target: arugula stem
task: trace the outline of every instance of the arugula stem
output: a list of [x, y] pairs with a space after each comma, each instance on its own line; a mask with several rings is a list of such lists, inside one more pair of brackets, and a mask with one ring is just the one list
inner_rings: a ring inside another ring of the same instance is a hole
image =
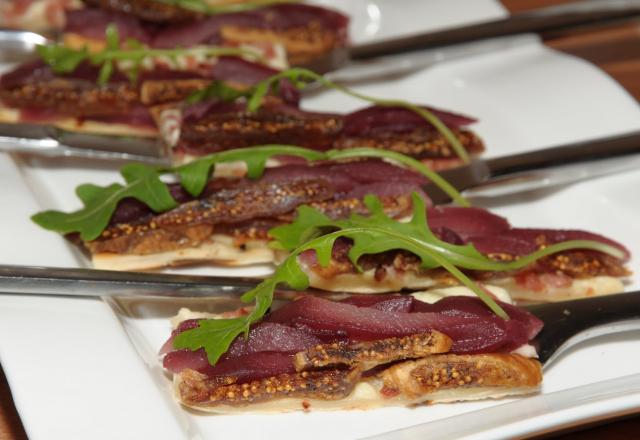
[[301, 0], [256, 0], [249, 2], [244, 2], [232, 4], [216, 6], [211, 6], [204, 0], [153, 0], [159, 3], [167, 4], [172, 6], [176, 6], [189, 11], [210, 15], [248, 11], [259, 8], [275, 4], [288, 3], [296, 3]]
[[391, 151], [366, 147], [360, 148], [357, 147], [344, 150], [329, 150], [326, 157], [331, 160], [336, 160], [355, 157], [374, 157], [391, 159], [417, 171], [426, 177], [451, 197], [454, 202], [461, 206], [466, 207], [471, 206], [469, 202], [447, 181], [436, 172], [428, 168], [421, 162], [403, 154]]
[[256, 92], [253, 97], [249, 100], [248, 107], [250, 111], [254, 111], [258, 109], [265, 95], [276, 85], [283, 79], [291, 79], [300, 89], [307, 84], [300, 78], [318, 82], [327, 88], [334, 89], [349, 96], [375, 104], [386, 107], [401, 107], [410, 110], [414, 112], [432, 124], [447, 141], [461, 160], [465, 163], [470, 163], [470, 158], [466, 150], [450, 129], [434, 114], [429, 110], [403, 100], [375, 98], [361, 93], [340, 84], [330, 81], [323, 76], [307, 69], [301, 68], [291, 68], [265, 80], [256, 87]]
[[481, 288], [454, 265], [445, 258], [438, 252], [433, 250], [429, 244], [422, 241], [411, 236], [397, 233], [388, 229], [372, 227], [362, 227], [360, 228], [346, 228], [335, 231], [314, 239], [304, 244], [292, 252], [291, 257], [296, 256], [307, 250], [312, 249], [322, 240], [342, 237], [359, 234], [366, 234], [374, 232], [390, 237], [400, 242], [404, 242], [417, 251], [429, 254], [435, 261], [463, 284], [468, 287], [495, 313], [502, 318], [507, 320], [510, 318], [503, 309]]
[[620, 249], [600, 242], [589, 240], [570, 240], [551, 245], [530, 254], [521, 257], [511, 262], [500, 263], [501, 267], [498, 269], [486, 269], [489, 270], [515, 270], [520, 269], [534, 262], [543, 257], [567, 250], [576, 249], [584, 249], [593, 250], [605, 253], [619, 259], [624, 259], [625, 255]]
[[90, 60], [96, 65], [108, 60], [116, 60], [120, 61], [133, 60], [144, 58], [150, 58], [167, 57], [174, 58], [179, 56], [190, 55], [192, 54], [197, 55], [201, 54], [207, 56], [241, 56], [250, 57], [260, 62], [265, 62], [265, 59], [256, 51], [246, 48], [216, 47], [200, 46], [188, 48], [183, 49], [179, 48], [173, 49], [152, 49], [148, 48], [138, 49], [128, 49], [106, 50], [96, 53], [90, 56]]
[[414, 112], [422, 117], [430, 123], [440, 132], [464, 163], [470, 163], [470, 158], [466, 150], [450, 129], [436, 116], [430, 111], [409, 102], [402, 100], [376, 98], [357, 92], [354, 90], [328, 80], [322, 76], [315, 79], [328, 87], [333, 88], [343, 93], [356, 98], [382, 106], [389, 107], [404, 107]]

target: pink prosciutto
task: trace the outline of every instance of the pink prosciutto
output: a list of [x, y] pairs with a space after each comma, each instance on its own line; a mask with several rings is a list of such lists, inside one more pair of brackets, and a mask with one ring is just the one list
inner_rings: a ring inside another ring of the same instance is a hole
[[333, 339], [347, 339], [351, 341], [368, 341], [391, 337], [400, 337], [423, 332], [429, 330], [438, 330], [454, 339], [452, 353], [470, 353], [510, 351], [528, 342], [542, 327], [541, 322], [527, 312], [512, 306], [502, 304], [510, 315], [511, 320], [502, 320], [476, 298], [458, 297], [446, 298], [433, 305], [413, 300], [410, 312], [396, 311], [391, 308], [389, 302], [380, 309], [372, 307], [359, 307], [353, 304], [338, 303], [315, 297], [308, 296], [276, 311], [266, 318], [270, 322], [286, 323], [295, 327], [304, 329], [327, 342]]
[[[399, 133], [411, 131], [419, 127], [430, 127], [436, 129], [421, 116], [415, 112], [405, 108], [397, 107], [392, 107], [372, 106], [349, 114], [344, 117], [344, 121], [343, 134], [350, 136], [359, 136], [370, 135], [378, 131], [392, 132]], [[447, 126], [452, 129], [467, 126], [477, 122], [476, 119], [442, 110], [426, 107], [426, 109], [430, 111]]]
[[[451, 353], [483, 353], [508, 352], [530, 341], [542, 329], [542, 322], [526, 311], [506, 304], [501, 304], [512, 319], [506, 321], [498, 317], [476, 298], [460, 297], [446, 298], [432, 305], [420, 302], [409, 296], [393, 295], [353, 297], [337, 302], [312, 296], [306, 296], [283, 307], [265, 317], [263, 321], [253, 326], [247, 339], [240, 335], [215, 366], [209, 365], [204, 350], [191, 351], [186, 349], [169, 351], [164, 358], [164, 367], [173, 372], [179, 372], [186, 368], [194, 369], [214, 378], [235, 377], [240, 383], [280, 374], [294, 372], [292, 357], [295, 353], [322, 343], [341, 341], [368, 341], [438, 330], [450, 336], [454, 340]], [[179, 325], [163, 348], [164, 353], [169, 349], [175, 335], [193, 328], [198, 321], [191, 320]]]
[[[209, 196], [219, 191], [250, 186], [257, 183], [275, 183], [284, 184], [307, 180], [324, 181], [335, 200], [358, 198], [366, 194], [375, 194], [381, 196], [394, 196], [409, 195], [414, 192], [422, 193], [420, 188], [426, 181], [425, 177], [382, 161], [369, 160], [358, 162], [336, 163], [331, 162], [312, 166], [295, 164], [266, 169], [262, 177], [256, 181], [245, 179], [212, 179], [199, 198], [204, 200]], [[135, 199], [129, 198], [119, 203], [111, 219], [111, 224], [133, 222], [153, 212], [148, 207]], [[169, 188], [174, 199], [181, 204], [195, 199], [178, 184], [170, 184]], [[291, 202], [286, 197], [277, 204], [272, 206], [273, 216], [283, 211], [282, 204]], [[290, 206], [291, 211], [297, 206]]]
[[623, 261], [627, 261], [630, 256], [629, 251], [620, 243], [596, 233], [580, 230], [567, 230], [516, 228], [512, 227], [507, 220], [484, 209], [442, 206], [438, 206], [427, 209], [427, 217], [429, 227], [445, 241], [456, 244], [472, 243], [483, 254], [499, 253], [520, 256], [532, 253], [540, 248], [540, 239], [544, 239], [544, 244], [548, 245], [570, 240], [592, 240], [618, 248], [624, 253]]
[[[372, 106], [347, 114], [313, 112], [303, 110], [292, 104], [296, 100], [288, 98], [289, 90], [294, 88], [291, 84], [285, 83], [286, 88], [280, 87], [279, 92], [285, 103], [266, 103], [257, 113], [248, 114], [245, 102], [222, 102], [215, 99], [190, 105], [183, 110], [181, 135], [175, 148], [179, 151], [196, 155], [202, 155], [225, 149], [227, 144], [237, 146], [239, 142], [245, 142], [249, 145], [256, 144], [283, 143], [293, 144], [317, 150], [327, 150], [333, 148], [342, 148], [346, 145], [356, 146], [360, 143], [365, 146], [368, 140], [378, 140], [382, 146], [388, 140], [390, 135], [403, 136], [414, 133], [426, 142], [432, 137], [438, 135], [438, 130], [421, 116], [408, 109], [393, 107]], [[447, 127], [454, 130], [468, 126], [476, 121], [469, 117], [440, 110], [430, 109]], [[227, 131], [219, 129], [233, 119], [249, 120], [247, 131]], [[429, 149], [415, 153], [416, 157], [430, 157], [443, 158], [436, 152]], [[475, 154], [482, 150], [482, 145], [468, 142], [469, 151]], [[275, 121], [287, 128], [270, 129], [269, 124]]]

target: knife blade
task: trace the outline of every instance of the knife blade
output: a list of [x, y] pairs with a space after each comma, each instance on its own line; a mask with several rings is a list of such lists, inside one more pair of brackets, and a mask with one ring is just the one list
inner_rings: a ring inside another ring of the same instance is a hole
[[[464, 166], [440, 172], [440, 175], [466, 197], [493, 197], [565, 184], [616, 173], [640, 169], [640, 130], [632, 133], [580, 142], [485, 160], [477, 159]], [[452, 198], [431, 182], [423, 188], [435, 204], [448, 203]]]
[[47, 38], [34, 32], [8, 29], [0, 29], [0, 63], [12, 63], [19, 62], [34, 56], [36, 46], [46, 44], [51, 41]]
[[99, 270], [93, 269], [4, 265], [0, 265], [0, 292], [6, 293], [57, 296], [104, 297], [116, 296], [121, 297], [190, 297], [239, 296], [257, 285], [261, 279], [166, 274]]
[[16, 124], [0, 123], [0, 151], [27, 153], [51, 157], [77, 157], [95, 159], [148, 162], [161, 165], [170, 163], [168, 150], [159, 139], [130, 136], [120, 136], [82, 133], [67, 131], [53, 126], [24, 123]]

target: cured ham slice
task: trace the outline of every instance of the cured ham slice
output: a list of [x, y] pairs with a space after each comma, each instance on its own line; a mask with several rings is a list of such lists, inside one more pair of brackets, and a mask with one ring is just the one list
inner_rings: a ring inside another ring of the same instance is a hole
[[[348, 114], [324, 113], [304, 111], [291, 105], [281, 103], [265, 104], [256, 112], [249, 112], [244, 102], [221, 102], [213, 100], [192, 105], [183, 109], [179, 132], [171, 131], [163, 138], [178, 159], [182, 156], [195, 157], [232, 148], [246, 147], [258, 144], [283, 143], [297, 145], [318, 150], [345, 149], [356, 147], [373, 147], [399, 152], [424, 161], [437, 168], [457, 165], [458, 155], [440, 132], [422, 117], [407, 109], [375, 106]], [[478, 155], [484, 148], [482, 142], [467, 126], [476, 121], [468, 117], [429, 108], [450, 129], [470, 155]], [[159, 113], [158, 122], [160, 126], [171, 123], [177, 110], [172, 109]]]
[[[399, 133], [412, 131], [419, 127], [433, 128], [422, 116], [408, 109], [400, 107], [386, 107], [375, 106], [354, 112], [344, 117], [344, 133], [351, 136], [362, 135], [374, 131], [396, 132]], [[425, 109], [430, 111], [446, 125], [451, 128], [459, 128], [470, 125], [478, 120], [465, 116], [429, 107]]]
[[565, 241], [574, 240], [591, 240], [596, 241], [616, 247], [624, 253], [624, 261], [628, 261], [630, 254], [628, 250], [621, 244], [602, 235], [580, 230], [560, 230], [538, 229], [510, 228], [502, 231], [496, 231], [500, 234], [474, 234], [467, 237], [468, 241], [473, 243], [482, 253], [503, 253], [518, 256], [525, 255], [534, 251], [544, 245], [549, 245]]
[[[482, 208], [446, 206], [435, 206], [428, 209], [427, 214], [427, 218], [430, 229], [437, 231], [442, 231], [447, 230], [455, 234], [456, 237], [462, 240], [466, 240], [469, 236], [497, 235], [504, 231], [511, 229], [509, 222], [505, 219], [490, 212]], [[447, 237], [442, 237], [446, 241], [457, 243], [457, 239], [447, 239]]]
[[232, 378], [239, 383], [301, 371], [307, 368], [365, 365], [367, 370], [378, 365], [408, 358], [418, 358], [434, 353], [449, 352], [458, 354], [508, 352], [530, 341], [542, 329], [542, 323], [527, 311], [501, 303], [512, 319], [506, 321], [496, 316], [476, 298], [454, 297], [444, 299], [433, 305], [420, 302], [409, 296], [384, 295], [365, 299], [353, 296], [340, 302], [307, 296], [288, 304], [266, 316], [262, 321], [252, 327], [247, 338], [242, 335], [237, 338], [215, 366], [209, 365], [204, 350], [171, 350], [170, 345], [175, 335], [193, 328], [199, 321], [191, 320], [181, 323], [164, 347], [164, 367], [175, 373], [189, 369], [222, 381]]
[[267, 319], [270, 322], [286, 323], [306, 330], [323, 340], [347, 339], [351, 341], [364, 341], [417, 334], [429, 330], [437, 330], [453, 338], [453, 345], [451, 349], [452, 353], [469, 353], [510, 351], [528, 342], [543, 326], [536, 318], [529, 314], [513, 307], [506, 307], [513, 315], [509, 321], [499, 318], [477, 299], [462, 297], [442, 299], [434, 306], [416, 301], [410, 312], [403, 312], [380, 310], [370, 307], [360, 307], [350, 304], [333, 302], [315, 297], [306, 297], [272, 313]]

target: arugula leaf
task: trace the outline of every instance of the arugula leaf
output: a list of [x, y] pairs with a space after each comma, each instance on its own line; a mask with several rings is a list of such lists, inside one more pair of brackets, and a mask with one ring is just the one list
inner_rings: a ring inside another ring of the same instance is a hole
[[133, 197], [146, 204], [156, 212], [163, 212], [174, 208], [176, 204], [169, 194], [167, 186], [159, 179], [162, 174], [176, 174], [183, 188], [195, 198], [203, 191], [217, 164], [240, 161], [246, 164], [248, 178], [257, 179], [262, 175], [268, 158], [278, 155], [284, 155], [301, 157], [309, 161], [330, 160], [358, 157], [373, 157], [392, 160], [411, 168], [437, 183], [444, 182], [443, 190], [447, 191], [453, 199], [463, 206], [468, 206], [468, 202], [453, 188], [435, 173], [416, 160], [398, 153], [372, 148], [356, 148], [352, 150], [323, 152], [289, 145], [279, 145], [275, 144], [228, 150], [206, 156], [187, 164], [169, 168], [161, 168], [140, 164], [129, 164], [120, 169], [127, 185], [114, 184], [104, 188], [92, 185], [81, 185], [77, 190], [78, 196], [84, 204], [84, 208], [74, 212], [47, 211], [32, 215], [32, 220], [43, 228], [61, 233], [79, 232], [83, 240], [89, 241], [97, 238], [107, 226], [119, 202], [126, 197]]
[[288, 155], [300, 157], [310, 160], [321, 160], [326, 158], [322, 152], [299, 147], [274, 144], [247, 148], [228, 150], [208, 156], [175, 168], [174, 172], [180, 177], [181, 184], [191, 195], [196, 196], [201, 193], [210, 177], [217, 163], [224, 162], [242, 161], [246, 164], [248, 177], [252, 179], [259, 178], [263, 173], [267, 160], [276, 155]]
[[284, 79], [289, 79], [297, 88], [303, 88], [311, 82], [317, 82], [327, 88], [334, 89], [348, 95], [380, 106], [393, 107], [401, 107], [412, 111], [420, 116], [436, 128], [441, 135], [445, 138], [459, 157], [467, 164], [470, 160], [469, 155], [460, 142], [447, 126], [435, 115], [430, 111], [422, 107], [403, 100], [393, 99], [384, 99], [368, 96], [346, 87], [340, 84], [335, 83], [316, 73], [310, 70], [302, 68], [291, 68], [264, 80], [257, 84], [254, 89], [254, 93], [249, 100], [247, 107], [249, 111], [256, 111], [262, 104], [266, 96], [273, 91], [277, 91], [280, 81]]
[[276, 248], [280, 249], [290, 251], [311, 239], [315, 238], [325, 230], [332, 230], [336, 229], [335, 222], [323, 213], [307, 205], [303, 205], [297, 208], [297, 214], [294, 220], [285, 227], [281, 226], [275, 227], [269, 230], [269, 236], [275, 239]]
[[76, 191], [78, 197], [84, 203], [84, 208], [70, 214], [57, 211], [44, 211], [33, 216], [32, 220], [43, 228], [54, 230], [61, 233], [79, 232], [82, 240], [92, 240], [98, 237], [108, 224], [111, 217], [117, 206], [118, 202], [127, 197], [133, 197], [146, 204], [154, 211], [161, 212], [175, 208], [177, 204], [170, 194], [166, 185], [162, 182], [156, 169], [139, 164], [127, 164], [120, 170], [128, 185], [114, 184], [104, 187], [88, 184], [79, 186]]
[[114, 69], [113, 62], [111, 61], [106, 61], [102, 66], [99, 72], [97, 83], [102, 86], [108, 83], [109, 80], [112, 74]]
[[81, 63], [89, 58], [89, 53], [86, 48], [79, 50], [72, 49], [61, 45], [36, 45], [36, 53], [41, 57], [44, 62], [51, 66], [54, 72], [59, 73], [68, 73], [74, 71]]
[[309, 278], [302, 270], [297, 261], [297, 256], [306, 249], [316, 249], [319, 255], [330, 255], [334, 242], [338, 237], [340, 232], [320, 237], [294, 251], [275, 271], [271, 277], [266, 279], [253, 289], [245, 293], [240, 299], [246, 303], [255, 302], [255, 307], [249, 315], [241, 318], [210, 320], [200, 320], [197, 328], [188, 330], [177, 335], [173, 342], [174, 348], [179, 349], [187, 348], [194, 351], [201, 348], [205, 349], [210, 364], [214, 365], [227, 350], [235, 338], [241, 334], [248, 334], [251, 325], [261, 319], [267, 312], [273, 301], [273, 295], [279, 285], [287, 285], [296, 290], [306, 290], [309, 286]]
[[[603, 243], [590, 240], [572, 240], [551, 245], [533, 253], [509, 262], [499, 262], [491, 259], [482, 254], [472, 244], [456, 245], [442, 241], [435, 236], [428, 226], [425, 205], [421, 197], [414, 193], [412, 196], [413, 204], [412, 220], [408, 222], [398, 222], [385, 214], [379, 199], [371, 195], [365, 196], [364, 200], [369, 212], [368, 216], [353, 214], [348, 219], [332, 220], [317, 210], [308, 206], [299, 207], [295, 218], [291, 223], [270, 229], [269, 235], [276, 240], [279, 248], [291, 251], [308, 241], [308, 237], [319, 231], [354, 228], [383, 228], [399, 236], [404, 235], [421, 241], [422, 245], [441, 255], [458, 267], [473, 270], [508, 271], [520, 269], [542, 257], [562, 251], [578, 248], [596, 250], [622, 259], [625, 255], [619, 249]], [[373, 254], [395, 249], [390, 247], [388, 242], [364, 241], [354, 244], [350, 256], [355, 265], [363, 254]], [[426, 255], [422, 260], [424, 268], [434, 268], [440, 264]], [[403, 246], [397, 249], [410, 250]]]
[[214, 319], [200, 320], [197, 333], [188, 334], [185, 332], [178, 334], [174, 340], [174, 346], [181, 349], [186, 348], [195, 351], [201, 348], [205, 349], [210, 364], [214, 365], [218, 360], [228, 349], [230, 345], [237, 336], [242, 333], [248, 331], [250, 325], [255, 321], [244, 318], [235, 318], [231, 319]]
[[214, 80], [208, 87], [194, 92], [186, 98], [185, 102], [188, 104], [192, 104], [215, 98], [219, 99], [225, 102], [234, 101], [239, 98], [251, 96], [252, 92], [251, 88], [243, 90], [229, 86], [224, 81]]

